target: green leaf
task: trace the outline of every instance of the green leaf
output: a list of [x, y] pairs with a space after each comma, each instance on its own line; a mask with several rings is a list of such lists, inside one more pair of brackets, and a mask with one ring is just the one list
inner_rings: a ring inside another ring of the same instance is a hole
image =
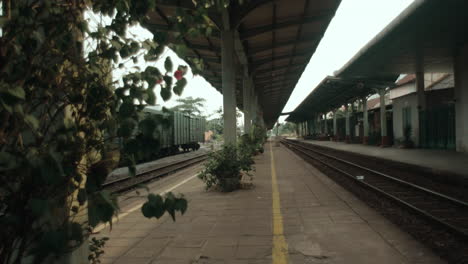
[[167, 72], [172, 72], [173, 70], [173, 64], [171, 58], [168, 56], [165, 61], [164, 66]]
[[184, 89], [187, 84], [187, 80], [185, 78], [181, 78], [183, 79], [178, 80], [175, 85], [173, 89], [174, 93], [179, 96], [182, 94]]
[[142, 212], [145, 217], [149, 218], [153, 217], [153, 210], [151, 205], [147, 202], [145, 203], [144, 203], [141, 209]]
[[70, 226], [70, 239], [76, 241], [80, 243], [83, 242], [83, 238], [84, 238], [83, 234], [83, 230], [81, 225], [79, 223], [73, 222]]
[[130, 177], [135, 177], [137, 173], [136, 164], [135, 158], [133, 154], [129, 156], [130, 165], [128, 167]]
[[186, 212], [188, 205], [188, 203], [186, 199], [184, 198], [178, 198], [177, 197], [175, 206], [176, 210], [180, 211], [182, 215]]
[[39, 127], [39, 122], [34, 116], [30, 115], [26, 115], [24, 118], [25, 123], [31, 128], [34, 130], [37, 130]]
[[166, 101], [170, 100], [170, 99], [172, 95], [171, 89], [169, 88], [161, 88], [161, 92], [160, 93], [163, 100]]
[[133, 103], [126, 101], [124, 102], [123, 102], [119, 109], [119, 116], [122, 118], [127, 118], [132, 116], [135, 110]]
[[166, 87], [167, 89], [171, 89], [171, 88], [173, 81], [172, 77], [167, 75], [166, 75], [164, 76], [163, 77], [165, 84], [166, 82]]
[[171, 216], [174, 222], [175, 220], [175, 214], [176, 206], [175, 208], [176, 203], [174, 195], [170, 192], [168, 193], [167, 193], [165, 198], [164, 205], [164, 206], [166, 210]]
[[10, 113], [13, 113], [13, 107], [5, 102], [6, 101], [2, 100], [1, 96], [0, 98], [0, 103], [4, 109]]
[[5, 85], [0, 90], [0, 91], [18, 99], [24, 100], [25, 98], [25, 92], [22, 86], [15, 86], [13, 87]]
[[19, 165], [18, 162], [17, 158], [13, 155], [7, 152], [0, 152], [0, 171], [5, 171], [10, 170], [15, 168]]
[[145, 137], [152, 137], [153, 135], [154, 130], [155, 130], [157, 125], [154, 119], [150, 118], [146, 118], [139, 123], [139, 128], [142, 133]]
[[38, 217], [43, 215], [47, 212], [48, 208], [48, 201], [46, 200], [34, 198], [30, 200], [30, 208], [33, 214]]
[[131, 137], [134, 131], [136, 126], [136, 122], [132, 119], [131, 118], [127, 118], [121, 122], [118, 131], [118, 135], [125, 138]]
[[41, 163], [39, 168], [42, 180], [45, 182], [43, 183], [50, 185], [59, 183], [64, 177], [63, 169], [60, 160], [61, 159], [57, 156], [61, 154], [49, 152], [48, 155], [41, 160]]
[[156, 96], [154, 92], [154, 90], [149, 88], [148, 90], [147, 88], [147, 94], [148, 98], [147, 98], [146, 102], [151, 105], [155, 105], [156, 103]]
[[161, 196], [160, 195], [156, 195], [151, 193], [152, 194], [148, 194], [148, 197], [147, 195], [148, 200], [152, 205], [159, 206], [163, 206], [163, 200]]

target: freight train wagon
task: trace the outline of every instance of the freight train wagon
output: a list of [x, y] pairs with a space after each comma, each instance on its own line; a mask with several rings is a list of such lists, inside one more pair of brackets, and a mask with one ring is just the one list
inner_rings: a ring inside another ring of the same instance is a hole
[[160, 156], [171, 155], [177, 153], [180, 148], [185, 151], [194, 150], [198, 150], [200, 147], [199, 143], [204, 141], [205, 123], [205, 119], [201, 117], [192, 117], [181, 112], [167, 111], [163, 111], [151, 108], [146, 108], [142, 111], [146, 114], [158, 115], [165, 118], [165, 124], [157, 126], [157, 133], [159, 134], [160, 144]]

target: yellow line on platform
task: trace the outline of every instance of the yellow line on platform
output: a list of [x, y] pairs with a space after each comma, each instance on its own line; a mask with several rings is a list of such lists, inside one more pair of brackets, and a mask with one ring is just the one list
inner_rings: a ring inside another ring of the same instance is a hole
[[272, 206], [273, 216], [273, 238], [272, 261], [273, 264], [288, 264], [288, 246], [285, 239], [283, 232], [283, 218], [281, 213], [280, 196], [277, 180], [275, 165], [275, 161], [273, 152], [272, 148], [272, 144], [270, 141], [271, 170], [272, 182], [272, 198], [273, 202]]

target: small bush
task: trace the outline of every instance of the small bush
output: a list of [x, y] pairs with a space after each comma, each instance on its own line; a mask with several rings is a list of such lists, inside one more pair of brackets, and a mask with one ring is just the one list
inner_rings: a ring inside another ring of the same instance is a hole
[[242, 150], [238, 147], [231, 145], [226, 145], [219, 151], [211, 153], [209, 158], [203, 169], [198, 176], [201, 179], [205, 182], [207, 189], [214, 187], [219, 187], [221, 191], [229, 192], [240, 188], [240, 183], [242, 176], [242, 171], [251, 177], [250, 172], [254, 163], [250, 152]]

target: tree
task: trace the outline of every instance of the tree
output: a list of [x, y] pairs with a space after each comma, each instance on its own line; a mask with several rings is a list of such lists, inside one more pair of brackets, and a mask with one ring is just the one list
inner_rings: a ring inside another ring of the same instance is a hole
[[296, 131], [296, 125], [294, 123], [290, 122], [286, 122], [282, 124], [281, 125], [279, 128], [279, 134], [281, 135], [290, 134], [294, 134]]
[[202, 116], [202, 110], [205, 106], [206, 100], [203, 98], [198, 97], [196, 98], [189, 96], [190, 97], [183, 98], [179, 98], [177, 99], [178, 105], [175, 106], [171, 109], [174, 111], [178, 111], [186, 114], [192, 116]]
[[[148, 62], [157, 61], [168, 44], [176, 50], [183, 50], [183, 39], [186, 34], [205, 34], [212, 29], [212, 25], [205, 22], [203, 10], [210, 7], [210, 1], [199, 1], [199, 8], [193, 12], [179, 10], [177, 18], [178, 31], [172, 37], [174, 43], [168, 43], [168, 33], [155, 31], [153, 39], [137, 41], [128, 36], [127, 29], [136, 23], [146, 22], [148, 11], [155, 9], [155, 0], [57, 0], [53, 1], [31, 0], [9, 1], [9, 19], [0, 21], [3, 32], [0, 40], [0, 158], [0, 263], [22, 263], [26, 260], [32, 263], [52, 263], [77, 248], [82, 248], [94, 226], [103, 222], [110, 222], [119, 209], [114, 196], [101, 188], [108, 174], [115, 164], [110, 145], [118, 136], [123, 143], [123, 149], [118, 149], [132, 164], [129, 168], [130, 174], [135, 175], [134, 158], [140, 151], [137, 147], [140, 139], [133, 137], [132, 132], [137, 127], [144, 131], [145, 137], [151, 138], [155, 125], [151, 120], [140, 119], [138, 114], [146, 105], [154, 105], [157, 95], [153, 92], [156, 85], [161, 86], [161, 97], [166, 101], [172, 93], [181, 94], [187, 82], [183, 75], [186, 70], [184, 66], [174, 67], [170, 58], [166, 59], [164, 71], [152, 66], [135, 70], [120, 77], [118, 82], [113, 82], [110, 77], [113, 68], [121, 66], [124, 60], [137, 60], [141, 58]], [[184, 212], [188, 202], [182, 197], [169, 194], [163, 197], [149, 193], [148, 200], [142, 207], [142, 213], [147, 217], [160, 217], [167, 211], [174, 219], [176, 211]], [[84, 12], [89, 9], [110, 19], [110, 24], [98, 25], [96, 30], [91, 30], [83, 17]], [[187, 59], [195, 73], [201, 70], [202, 61]], [[85, 55], [83, 52], [85, 38], [90, 44]], [[180, 22], [183, 17], [188, 23]]]

